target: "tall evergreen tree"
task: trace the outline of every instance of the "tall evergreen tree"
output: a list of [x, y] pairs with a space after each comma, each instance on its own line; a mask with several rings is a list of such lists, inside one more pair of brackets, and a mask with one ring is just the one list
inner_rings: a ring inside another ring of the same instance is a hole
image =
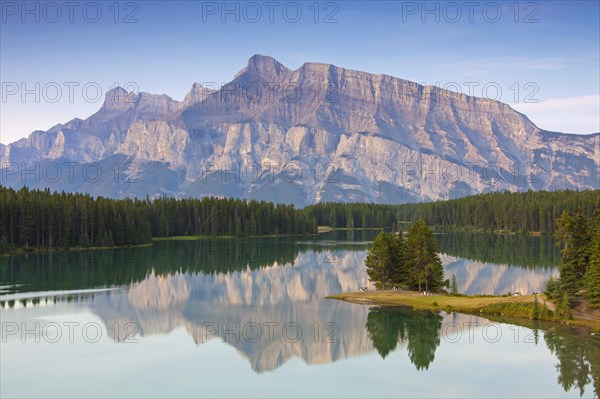
[[410, 271], [411, 281], [411, 285], [421, 291], [423, 287], [427, 291], [431, 290], [435, 291], [440, 289], [444, 284], [444, 274], [442, 264], [438, 254], [432, 231], [423, 220], [419, 220], [410, 227], [407, 233], [407, 245], [408, 267]]
[[582, 283], [589, 261], [589, 248], [590, 236], [588, 228], [588, 222], [581, 212], [572, 215], [565, 211], [556, 222], [557, 227], [556, 236], [562, 248], [562, 259], [560, 267], [560, 278], [562, 290], [570, 297], [576, 294], [578, 290], [582, 288]]
[[393, 230], [390, 240], [391, 261], [389, 274], [390, 276], [390, 282], [395, 286], [406, 286], [409, 281], [409, 274], [407, 252], [407, 246], [405, 237], [402, 231], [395, 233]]
[[458, 290], [456, 276], [455, 274], [452, 275], [451, 284], [451, 294], [455, 294], [454, 295], [458, 294]]
[[591, 306], [593, 307], [600, 308], [600, 200], [599, 198], [594, 217], [594, 224], [593, 222], [594, 233], [591, 240], [590, 261], [585, 276], [585, 287], [587, 290], [587, 296]]
[[391, 265], [393, 260], [392, 256], [390, 240], [390, 236], [382, 231], [374, 240], [372, 246], [368, 252], [365, 262], [369, 279], [379, 288], [387, 288], [392, 281], [390, 270]]

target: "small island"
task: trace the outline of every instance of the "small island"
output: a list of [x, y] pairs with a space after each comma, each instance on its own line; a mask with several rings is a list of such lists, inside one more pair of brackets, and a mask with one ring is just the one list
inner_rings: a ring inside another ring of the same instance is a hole
[[395, 306], [405, 306], [417, 310], [427, 310], [464, 313], [478, 315], [533, 319], [558, 322], [588, 328], [596, 332], [600, 331], [600, 199], [593, 217], [588, 221], [581, 212], [574, 213], [564, 212], [556, 221], [557, 227], [556, 236], [562, 249], [560, 277], [549, 281], [545, 292], [522, 295], [516, 293], [501, 295], [479, 295], [469, 296], [458, 293], [455, 277], [445, 280], [442, 266], [433, 237], [433, 232], [422, 219], [411, 225], [405, 235], [393, 226], [391, 233], [381, 232], [374, 241], [365, 261], [370, 281], [375, 285], [376, 290], [370, 291], [364, 288], [359, 292], [341, 293], [327, 298], [368, 305]]

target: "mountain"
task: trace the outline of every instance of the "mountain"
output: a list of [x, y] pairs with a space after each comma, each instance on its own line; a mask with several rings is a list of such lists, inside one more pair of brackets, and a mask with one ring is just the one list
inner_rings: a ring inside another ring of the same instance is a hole
[[434, 86], [425, 86], [386, 75], [375, 75], [317, 63], [306, 63], [296, 70], [289, 69], [271, 57], [254, 55], [231, 82], [217, 88], [194, 84], [182, 103], [167, 96], [128, 92], [120, 87], [109, 91], [100, 110], [85, 120], [76, 119], [45, 131], [35, 131], [27, 138], [0, 148], [2, 170], [1, 183], [10, 186], [49, 187], [54, 190], [77, 191], [112, 197], [171, 195], [180, 197], [212, 195], [262, 199], [302, 206], [322, 201], [359, 201], [389, 203], [437, 200], [499, 190], [586, 189], [600, 188], [600, 133], [589, 135], [564, 134], [541, 130], [524, 115], [498, 101], [453, 93]]

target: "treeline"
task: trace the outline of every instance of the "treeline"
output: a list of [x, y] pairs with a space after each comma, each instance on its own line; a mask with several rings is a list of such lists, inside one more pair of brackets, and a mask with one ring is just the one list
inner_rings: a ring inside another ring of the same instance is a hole
[[225, 235], [246, 236], [317, 233], [317, 221], [307, 217], [305, 213], [291, 205], [275, 204], [263, 201], [236, 199], [223, 199], [212, 197], [205, 197], [200, 199], [186, 199], [160, 198], [153, 201], [146, 200], [141, 203], [146, 207], [151, 229], [152, 235], [156, 237], [164, 237], [190, 235], [203, 235], [214, 236]]
[[305, 213], [287, 205], [276, 205], [262, 201], [209, 198], [195, 199], [179, 199], [164, 198], [153, 200], [93, 198], [87, 194], [71, 193], [52, 193], [48, 190], [31, 190], [24, 188], [17, 190], [0, 186], [0, 252], [20, 248], [51, 248], [128, 246], [150, 243], [153, 237], [168, 237], [178, 235], [205, 235], [209, 236], [230, 235], [241, 236], [315, 233], [317, 229], [316, 221], [307, 217]]
[[151, 242], [151, 230], [144, 202], [137, 200], [114, 200], [103, 198], [95, 199], [88, 195], [82, 194], [52, 193], [48, 190], [31, 190], [24, 188], [17, 190], [0, 186], [0, 250], [10, 250], [16, 248], [59, 248], [99, 246], [106, 247], [143, 244]]
[[515, 193], [505, 192], [482, 194], [457, 199], [424, 203], [389, 205], [357, 203], [321, 203], [304, 208], [309, 217], [314, 217], [319, 225], [326, 225], [337, 228], [389, 227], [398, 222], [413, 222], [422, 218], [429, 226], [441, 228], [455, 228], [488, 231], [527, 232], [541, 232], [550, 233], [556, 230], [556, 220], [564, 211], [571, 212], [581, 211], [585, 217], [591, 217], [596, 202], [600, 194], [600, 190], [576, 191], [531, 191]]
[[585, 297], [592, 307], [600, 308], [600, 198], [592, 218], [586, 218], [582, 212], [570, 213], [565, 211], [556, 221], [557, 226], [556, 237], [560, 244], [562, 257], [560, 268], [560, 277], [549, 281], [546, 290], [546, 294], [557, 303], [557, 310], [567, 316], [571, 307]]

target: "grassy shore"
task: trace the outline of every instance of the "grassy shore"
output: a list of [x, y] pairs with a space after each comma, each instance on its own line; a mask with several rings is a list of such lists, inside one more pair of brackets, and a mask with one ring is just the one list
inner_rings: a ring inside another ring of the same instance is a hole
[[237, 237], [233, 235], [216, 235], [218, 236], [204, 235], [172, 236], [168, 237], [152, 237], [152, 242], [138, 245], [112, 246], [96, 246], [84, 247], [80, 246], [66, 247], [31, 247], [27, 248], [23, 247], [13, 248], [0, 252], [0, 257], [5, 256], [11, 256], [23, 254], [29, 254], [53, 252], [65, 252], [69, 251], [74, 252], [85, 251], [102, 250], [147, 247], [153, 246], [153, 242], [160, 241], [194, 241], [204, 239], [225, 239], [248, 238], [278, 238], [291, 237], [316, 236], [317, 232], [313, 234], [281, 234], [259, 235], [254, 235]]
[[[460, 232], [483, 233], [487, 233], [501, 235], [527, 235], [536, 237], [540, 237], [550, 233], [546, 232], [538, 231], [516, 231], [497, 229], [479, 229], [463, 227], [437, 226], [432, 226], [433, 230], [438, 233], [443, 232]], [[363, 230], [375, 230], [382, 231], [390, 228], [388, 227], [375, 227], [353, 228], [349, 228], [325, 226], [318, 226], [318, 234], [334, 231]], [[408, 225], [412, 222], [404, 221], [399, 221], [398, 226]]]
[[333, 231], [359, 231], [368, 230], [377, 231], [381, 231], [385, 229], [385, 227], [375, 227], [353, 228], [346, 227], [342, 228], [335, 228], [328, 226], [318, 226], [318, 232], [319, 234], [323, 233], [327, 233]]
[[189, 235], [187, 236], [181, 236], [159, 237], [152, 237], [152, 241], [193, 241], [203, 239], [219, 238], [220, 239], [231, 239], [236, 237], [232, 235], [222, 235], [213, 237], [209, 235]]
[[294, 237], [315, 236], [319, 233], [293, 234], [289, 234], [275, 234], [253, 235], [244, 235], [240, 236], [230, 235], [218, 235], [214, 236], [208, 235], [191, 235], [181, 236], [159, 237], [153, 237], [152, 240], [155, 241], [179, 241], [209, 239], [242, 239], [269, 238], [281, 238]]
[[152, 243], [146, 243], [146, 244], [119, 246], [94, 246], [86, 247], [80, 246], [68, 247], [62, 248], [64, 247], [31, 247], [27, 248], [23, 247], [14, 248], [0, 253], [0, 257], [4, 257], [17, 255], [28, 254], [48, 253], [61, 252], [81, 252], [85, 251], [108, 250], [121, 249], [134, 248], [149, 247], [153, 245]]
[[380, 290], [376, 291], [344, 293], [327, 297], [327, 298], [362, 304], [392, 306], [405, 306], [417, 310], [428, 310], [464, 313], [483, 316], [488, 315], [543, 320], [579, 326], [600, 332], [600, 319], [584, 318], [562, 319], [557, 318], [554, 311], [555, 307], [543, 294], [538, 295], [538, 301], [536, 306], [534, 295], [511, 296], [455, 296], [447, 294], [434, 294], [425, 296], [416, 291], [399, 291]]

